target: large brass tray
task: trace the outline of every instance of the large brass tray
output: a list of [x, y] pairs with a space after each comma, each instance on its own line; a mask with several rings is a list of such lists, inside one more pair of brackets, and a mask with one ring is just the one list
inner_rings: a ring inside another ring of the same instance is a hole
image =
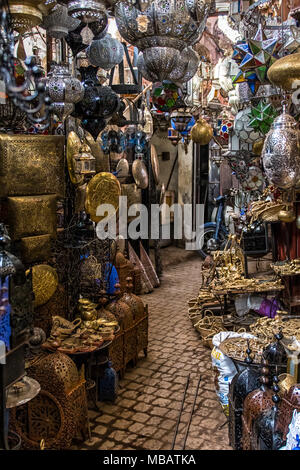
[[90, 181], [87, 186], [85, 207], [87, 212], [90, 216], [91, 220], [95, 222], [99, 222], [104, 219], [105, 215], [103, 216], [97, 216], [97, 208], [102, 205], [107, 204], [111, 204], [115, 209], [115, 214], [118, 210], [119, 206], [119, 198], [121, 194], [121, 187], [119, 182], [117, 178], [111, 173], [106, 172], [102, 172], [93, 177]]
[[22, 196], [37, 195], [56, 194], [61, 197], [64, 197], [65, 191], [64, 159], [64, 136], [28, 135], [10, 135], [0, 134], [0, 197], [13, 196]]

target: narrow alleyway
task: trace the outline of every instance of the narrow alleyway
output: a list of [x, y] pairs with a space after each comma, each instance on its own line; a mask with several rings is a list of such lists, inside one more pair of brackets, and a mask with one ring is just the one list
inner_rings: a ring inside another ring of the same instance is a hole
[[186, 447], [186, 450], [229, 449], [227, 431], [227, 425], [220, 427], [227, 421], [216, 398], [210, 366], [210, 351], [201, 345], [198, 334], [194, 329], [187, 315], [187, 301], [198, 292], [201, 262], [198, 256], [189, 254], [178, 264], [169, 263], [164, 273], [161, 287], [142, 299], [149, 305], [150, 318], [149, 323], [149, 342], [148, 357], [140, 360], [137, 368], [128, 369], [120, 385], [119, 396], [114, 404], [100, 404], [104, 415], [100, 416], [95, 411], [91, 411], [92, 438], [91, 442], [87, 441], [80, 447], [86, 449], [161, 450], [170, 450], [187, 376], [190, 372], [191, 379], [175, 449], [181, 449], [186, 427], [189, 417], [199, 376], [201, 375], [200, 389]]

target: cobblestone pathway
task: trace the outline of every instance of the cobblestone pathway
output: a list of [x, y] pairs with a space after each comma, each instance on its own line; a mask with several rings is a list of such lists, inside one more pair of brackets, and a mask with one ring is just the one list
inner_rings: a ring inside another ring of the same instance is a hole
[[142, 299], [149, 305], [150, 318], [149, 323], [149, 344], [148, 357], [140, 360], [137, 367], [127, 370], [124, 379], [120, 381], [119, 396], [114, 404], [100, 404], [104, 415], [100, 416], [95, 411], [91, 411], [92, 440], [85, 442], [81, 448], [110, 450], [115, 449], [132, 450], [136, 449], [159, 450], [170, 450], [187, 376], [190, 372], [191, 379], [175, 449], [181, 449], [187, 423], [191, 409], [199, 376], [202, 378], [195, 410], [186, 447], [187, 450], [228, 449], [227, 425], [219, 429], [226, 420], [216, 397], [210, 367], [210, 351], [201, 345], [198, 335], [187, 316], [187, 300], [197, 294], [200, 276], [200, 260], [196, 256], [174, 266], [169, 266], [165, 272], [161, 287]]

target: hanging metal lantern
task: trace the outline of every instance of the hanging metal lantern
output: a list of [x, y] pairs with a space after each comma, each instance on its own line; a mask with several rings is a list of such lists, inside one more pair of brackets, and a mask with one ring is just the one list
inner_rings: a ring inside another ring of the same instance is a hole
[[87, 118], [88, 119], [99, 118], [106, 119], [110, 117], [120, 109], [120, 100], [117, 94], [109, 87], [101, 86], [97, 77], [97, 68], [90, 66], [88, 67], [81, 67], [79, 70], [83, 79], [84, 95], [82, 99], [75, 107], [75, 117]]
[[69, 31], [69, 32], [65, 39], [72, 52], [74, 57], [76, 57], [80, 52], [84, 51], [87, 47], [87, 45], [83, 43], [83, 39], [81, 33], [84, 28], [85, 28], [85, 24], [84, 23], [80, 23], [80, 25], [73, 31]]
[[189, 48], [184, 49], [180, 55], [180, 60], [178, 65], [174, 67], [172, 71], [169, 75], [169, 79], [174, 82], [180, 83], [184, 83], [192, 79], [196, 73], [200, 62], [200, 58], [196, 51], [194, 51], [192, 47], [187, 47]]
[[74, 156], [75, 166], [75, 173], [76, 175], [80, 175], [85, 177], [89, 177], [95, 174], [96, 172], [96, 160], [94, 156], [92, 155], [90, 147], [86, 144], [85, 144], [80, 147], [79, 153]]
[[270, 183], [281, 189], [291, 189], [295, 187], [299, 181], [300, 177], [300, 136], [296, 120], [291, 116], [287, 114], [285, 106], [283, 112], [274, 122], [270, 131], [266, 137], [262, 153], [262, 159], [266, 176]]
[[[154, 77], [155, 81], [159, 81], [168, 80], [172, 72], [178, 68], [180, 63], [180, 52], [174, 48], [166, 47], [150, 47], [145, 50], [143, 54], [144, 66], [149, 76]], [[180, 72], [176, 74], [180, 76]]]
[[68, 11], [71, 16], [85, 23], [89, 23], [94, 22], [100, 20], [104, 20], [108, 21], [104, 2], [101, 0], [69, 0], [68, 5]]
[[42, 27], [46, 30], [49, 35], [57, 39], [61, 39], [67, 36], [69, 31], [75, 30], [82, 23], [78, 19], [70, 17], [66, 6], [57, 4], [53, 9], [49, 15], [45, 17]]
[[142, 130], [146, 135], [146, 139], [149, 141], [153, 135], [154, 128], [153, 119], [150, 111], [148, 107], [146, 107], [144, 113], [144, 124], [142, 128]]
[[[135, 45], [142, 51], [150, 47], [167, 47], [176, 49], [180, 51], [189, 45], [193, 44], [198, 40], [204, 29], [209, 12], [211, 0], [202, 2], [197, 6], [197, 0], [171, 0], [167, 1], [153, 0], [150, 7], [144, 12], [132, 6], [129, 6], [122, 2], [118, 2], [115, 8], [115, 15], [118, 29], [122, 37], [128, 42]], [[139, 26], [142, 18], [148, 26], [147, 29], [140, 29]], [[191, 15], [191, 10], [197, 7], [197, 19]]]
[[145, 65], [144, 56], [142, 52], [141, 52], [138, 57], [137, 63], [137, 67], [139, 71], [146, 80], [150, 82], [156, 82], [157, 80], [155, 73], [153, 73], [147, 69]]
[[201, 118], [199, 118], [194, 126], [191, 131], [191, 136], [194, 143], [197, 143], [201, 145], [208, 145], [211, 140], [213, 136], [213, 130], [212, 128], [205, 119]]
[[224, 158], [222, 154], [222, 150], [220, 146], [215, 142], [214, 142], [210, 149], [211, 152], [210, 157], [211, 155], [211, 160], [216, 166], [220, 167], [221, 164], [224, 160]]
[[110, 70], [115, 66], [121, 63], [123, 58], [124, 53], [124, 49], [121, 43], [116, 38], [112, 38], [110, 34], [106, 34], [106, 36], [102, 39], [98, 39], [93, 41], [87, 50], [87, 57], [89, 61], [93, 66], [100, 67], [105, 70]]
[[138, 68], [146, 80], [155, 82], [160, 81], [159, 77], [165, 77], [164, 80], [179, 83], [184, 83], [192, 79], [196, 73], [198, 68], [200, 59], [198, 54], [190, 47], [186, 48], [179, 54], [176, 50], [169, 48], [161, 48], [148, 48], [145, 52], [140, 54], [138, 60]]
[[12, 27], [12, 29], [16, 31], [21, 34], [31, 30], [34, 27], [42, 23], [43, 17], [42, 13], [37, 6], [41, 3], [40, 0], [9, 0], [9, 5]]
[[104, 130], [107, 124], [105, 120], [103, 118], [99, 118], [93, 117], [95, 118], [84, 118], [81, 122], [83, 129], [90, 133], [94, 139], [96, 141], [100, 133], [100, 132]]
[[52, 66], [49, 74], [50, 78], [47, 82], [47, 86], [48, 92], [53, 104], [53, 111], [59, 118], [63, 120], [73, 112], [74, 108], [74, 104], [79, 102], [84, 97], [84, 88], [80, 81], [76, 78], [72, 77], [66, 65], [58, 65], [56, 64]]

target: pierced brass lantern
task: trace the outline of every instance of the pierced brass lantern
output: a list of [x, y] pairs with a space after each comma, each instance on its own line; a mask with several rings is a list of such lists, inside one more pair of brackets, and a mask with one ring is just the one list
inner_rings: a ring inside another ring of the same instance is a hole
[[91, 154], [90, 148], [87, 144], [83, 144], [79, 149], [79, 153], [74, 156], [75, 164], [75, 174], [85, 176], [83, 177], [88, 177], [94, 175], [96, 172], [96, 161], [95, 157]]

